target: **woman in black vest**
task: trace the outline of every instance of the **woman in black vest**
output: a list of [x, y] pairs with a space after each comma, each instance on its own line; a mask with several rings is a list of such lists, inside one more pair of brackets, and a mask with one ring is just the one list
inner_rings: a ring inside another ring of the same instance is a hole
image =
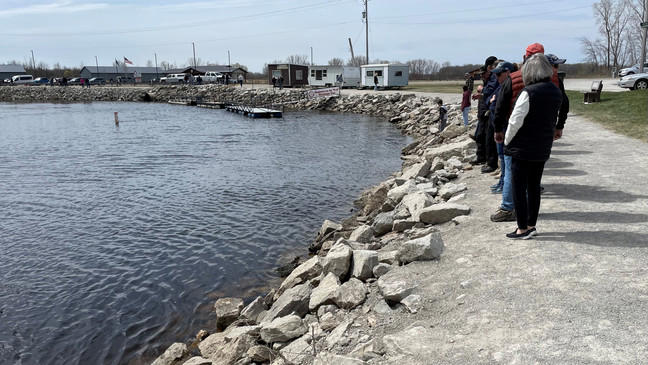
[[519, 96], [509, 120], [509, 124], [505, 137], [505, 154], [512, 156], [512, 181], [514, 200], [517, 216], [517, 229], [505, 236], [515, 239], [527, 239], [537, 235], [536, 224], [540, 206], [540, 184], [545, 163], [550, 156], [558, 114], [562, 100], [562, 95], [560, 91], [551, 81], [553, 70], [551, 65], [543, 54], [535, 54], [528, 59], [523, 66], [522, 73], [523, 80], [526, 86]]

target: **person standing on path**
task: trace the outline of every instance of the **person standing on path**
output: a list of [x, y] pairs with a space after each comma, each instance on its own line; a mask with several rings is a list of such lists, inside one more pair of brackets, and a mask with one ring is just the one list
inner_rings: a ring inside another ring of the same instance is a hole
[[[509, 77], [511, 72], [514, 71], [514, 66], [512, 63], [504, 61], [500, 61], [497, 66], [493, 71], [497, 79], [497, 87], [493, 93], [493, 94], [488, 102], [489, 118], [489, 125], [494, 131], [494, 121], [496, 102], [501, 86]], [[491, 186], [492, 193], [502, 193], [504, 181], [505, 178], [506, 168], [504, 156], [503, 143], [497, 143], [496, 148], [499, 160], [500, 169], [501, 171], [500, 178], [497, 184]], [[493, 141], [494, 139], [494, 133], [493, 135]]]
[[517, 212], [517, 229], [505, 236], [514, 239], [527, 239], [537, 235], [536, 225], [539, 212], [541, 197], [540, 185], [545, 163], [549, 159], [554, 138], [558, 113], [562, 102], [562, 94], [560, 90], [551, 80], [553, 73], [553, 67], [543, 54], [535, 54], [525, 62], [522, 72], [525, 87], [520, 94], [511, 115], [505, 137], [505, 154], [511, 156], [511, 163], [513, 194], [514, 202]]
[[278, 80], [279, 88], [281, 91], [283, 88], [284, 79], [283, 76], [280, 76]]
[[465, 85], [471, 93], [473, 92], [474, 88], [474, 81], [472, 73], [465, 73], [464, 77], [466, 81], [465, 80]]
[[465, 127], [468, 127], [469, 121], [469, 113], [471, 108], [471, 104], [470, 100], [471, 96], [471, 92], [468, 87], [465, 85], [463, 87], [463, 94], [461, 108], [463, 116], [463, 122]]
[[497, 77], [492, 71], [497, 65], [497, 57], [491, 56], [486, 59], [484, 67], [488, 73], [488, 79], [484, 81], [485, 85], [482, 92], [483, 115], [480, 121], [483, 123], [482, 128], [484, 132], [483, 136], [480, 136], [484, 142], [485, 161], [486, 165], [481, 170], [482, 173], [490, 173], [496, 170], [498, 166], [498, 158], [496, 145], [493, 139], [494, 130], [490, 122], [490, 113], [488, 109], [488, 103], [498, 86]]
[[378, 77], [375, 72], [374, 70], [373, 83], [374, 81], [374, 91], [377, 91], [378, 89]]
[[241, 89], [243, 86], [243, 82], [244, 80], [242, 75], [239, 75], [238, 78], [238, 84], [239, 82]]

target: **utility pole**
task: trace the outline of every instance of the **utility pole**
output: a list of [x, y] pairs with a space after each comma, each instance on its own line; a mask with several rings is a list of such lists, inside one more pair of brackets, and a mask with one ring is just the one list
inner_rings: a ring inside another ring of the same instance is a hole
[[310, 49], [311, 57], [311, 66], [314, 65], [313, 60], [313, 48], [311, 45]]
[[368, 30], [369, 26], [368, 13], [368, 1], [370, 0], [363, 0], [365, 8], [365, 9], [363, 13], [363, 17], [365, 21], [366, 29], [365, 28], [366, 38], [366, 63], [369, 64], [369, 45]]
[[97, 55], [96, 57], [95, 55], [96, 65], [96, 69], [97, 75], [99, 74], [98, 61]]
[[195, 50], [195, 46], [194, 42], [192, 42], [193, 52], [194, 68], [196, 68], [197, 67], [196, 62]]
[[33, 50], [31, 50], [32, 62], [32, 68], [34, 69], [36, 68], [34, 54]]
[[646, 44], [648, 37], [648, 24], [648, 0], [644, 0], [644, 11], [642, 27], [642, 47], [639, 70], [641, 74], [643, 71], [644, 65], [646, 61]]
[[355, 59], [354, 54], [351, 38], [348, 38], [350, 48], [351, 56], [351, 60], [353, 61]]
[[156, 80], [159, 81], [158, 66], [157, 59], [157, 55], [158, 54], [154, 53], [155, 62], [156, 74]]

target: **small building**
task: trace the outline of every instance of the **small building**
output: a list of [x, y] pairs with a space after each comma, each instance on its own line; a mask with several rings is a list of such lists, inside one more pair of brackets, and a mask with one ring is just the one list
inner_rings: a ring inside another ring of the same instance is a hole
[[308, 82], [310, 86], [322, 86], [327, 87], [331, 86], [348, 87], [359, 87], [361, 79], [360, 74], [360, 68], [355, 66], [340, 66], [325, 65], [321, 66], [309, 66], [309, 75]]
[[408, 85], [409, 71], [409, 65], [391, 64], [370, 64], [368, 65], [361, 65], [361, 72], [362, 78], [361, 85], [364, 87], [374, 87], [374, 76], [377, 76], [378, 82], [378, 87], [387, 88], [407, 86]]
[[120, 66], [83, 66], [80, 72], [80, 77], [82, 78], [89, 79], [94, 77], [103, 78], [107, 83], [111, 80], [116, 80], [118, 76], [123, 77], [131, 77], [139, 82], [147, 83], [154, 80], [158, 79], [166, 74], [166, 72], [159, 68], [153, 67], [145, 67], [125, 66], [121, 63]]
[[278, 80], [283, 76], [283, 87], [303, 87], [308, 85], [308, 75], [309, 67], [305, 65], [289, 64], [268, 64], [268, 81], [271, 85], [273, 76]]
[[0, 66], [0, 83], [2, 83], [4, 79], [8, 79], [10, 80], [13, 76], [26, 74], [26, 72], [23, 66], [22, 65], [14, 64], [3, 64], [1, 65]]

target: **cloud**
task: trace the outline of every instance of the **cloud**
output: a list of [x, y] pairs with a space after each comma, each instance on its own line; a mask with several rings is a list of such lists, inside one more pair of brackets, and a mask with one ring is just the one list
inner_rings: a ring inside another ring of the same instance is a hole
[[72, 1], [67, 1], [58, 1], [50, 3], [40, 4], [0, 10], [0, 17], [7, 17], [21, 15], [64, 13], [71, 13], [102, 9], [108, 7], [108, 3], [76, 3]]

